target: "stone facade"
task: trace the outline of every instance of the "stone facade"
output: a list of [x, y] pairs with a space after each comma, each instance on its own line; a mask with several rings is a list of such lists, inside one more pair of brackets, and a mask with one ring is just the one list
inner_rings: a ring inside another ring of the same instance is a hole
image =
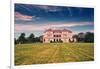
[[73, 37], [72, 31], [65, 29], [61, 30], [57, 30], [49, 29], [45, 31], [43, 35], [43, 43], [47, 43], [56, 42], [60, 42], [67, 43], [73, 41], [72, 35]]

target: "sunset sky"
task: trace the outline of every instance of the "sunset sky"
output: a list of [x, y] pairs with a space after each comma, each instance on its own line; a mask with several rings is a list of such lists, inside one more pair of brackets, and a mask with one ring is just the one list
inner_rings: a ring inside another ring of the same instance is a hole
[[92, 8], [87, 8], [77, 7], [57, 6], [40, 5], [26, 4], [15, 4], [15, 11], [14, 9], [15, 15], [14, 13], [15, 19], [15, 38], [18, 38], [19, 35], [24, 32], [26, 35], [27, 36], [31, 33], [33, 33], [36, 37], [42, 35], [45, 30], [50, 28], [55, 29], [67, 29], [73, 31], [73, 33], [86, 32], [93, 32], [94, 28], [94, 9]]

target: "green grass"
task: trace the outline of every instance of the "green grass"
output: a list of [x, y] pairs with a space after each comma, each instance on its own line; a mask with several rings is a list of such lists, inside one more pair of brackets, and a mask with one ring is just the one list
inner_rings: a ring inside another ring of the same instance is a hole
[[84, 61], [93, 61], [94, 59], [94, 44], [92, 43], [36, 43], [32, 44], [20, 44], [19, 46], [19, 44], [15, 46], [15, 65], [23, 65], [36, 64], [40, 64], [51, 63], [55, 63], [70, 62], [75, 62], [79, 61], [77, 62]]

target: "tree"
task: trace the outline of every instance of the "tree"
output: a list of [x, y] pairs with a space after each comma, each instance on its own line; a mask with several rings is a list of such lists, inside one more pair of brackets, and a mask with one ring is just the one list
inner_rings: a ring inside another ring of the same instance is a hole
[[[71, 37], [73, 38], [73, 43], [74, 41], [76, 42], [78, 40], [78, 35], [76, 34]], [[76, 41], [75, 41], [76, 40]]]
[[40, 37], [39, 35], [40, 42], [43, 42], [43, 35], [41, 35]]
[[14, 40], [15, 45], [18, 43], [15, 37]]
[[18, 43], [22, 43], [20, 44], [26, 43], [25, 33], [21, 33], [21, 34], [18, 39]]
[[36, 37], [35, 40], [35, 42], [40, 42], [40, 38], [38, 37]]
[[94, 42], [94, 33], [88, 32], [85, 34], [85, 42]]
[[85, 34], [82, 32], [78, 34], [78, 42], [84, 42], [85, 38]]
[[78, 34], [77, 36], [76, 34], [71, 37], [73, 38], [77, 38], [78, 40]]
[[34, 42], [35, 38], [34, 39], [34, 34], [32, 32], [27, 39], [28, 43], [30, 43]]

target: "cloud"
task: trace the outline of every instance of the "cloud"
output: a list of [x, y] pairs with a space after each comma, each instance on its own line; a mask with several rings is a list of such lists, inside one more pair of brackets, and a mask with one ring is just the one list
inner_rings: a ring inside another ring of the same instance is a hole
[[28, 21], [32, 20], [33, 16], [24, 15], [18, 12], [15, 12], [15, 20], [23, 20]]
[[29, 25], [19, 24], [15, 24], [15, 31], [33, 31], [38, 30], [42, 30], [41, 27], [37, 26], [39, 25], [33, 25], [35, 24]]
[[53, 24], [49, 25], [52, 27], [70, 27], [81, 26], [90, 25], [94, 25], [91, 23], [85, 22], [82, 22], [78, 23], [68, 23], [56, 24], [51, 25]]
[[54, 23], [40, 24], [35, 24], [35, 23], [27, 25], [25, 24], [15, 24], [15, 32], [22, 31], [43, 31], [50, 28], [68, 28], [72, 27], [85, 26], [92, 26], [94, 24], [89, 22], [83, 22], [77, 23], [73, 22], [75, 23], [62, 23], [58, 24], [60, 23], [56, 24], [58, 23]]
[[59, 11], [63, 10], [62, 9], [56, 6], [52, 6], [44, 5], [37, 5], [39, 6], [35, 6], [46, 11], [54, 12]]

